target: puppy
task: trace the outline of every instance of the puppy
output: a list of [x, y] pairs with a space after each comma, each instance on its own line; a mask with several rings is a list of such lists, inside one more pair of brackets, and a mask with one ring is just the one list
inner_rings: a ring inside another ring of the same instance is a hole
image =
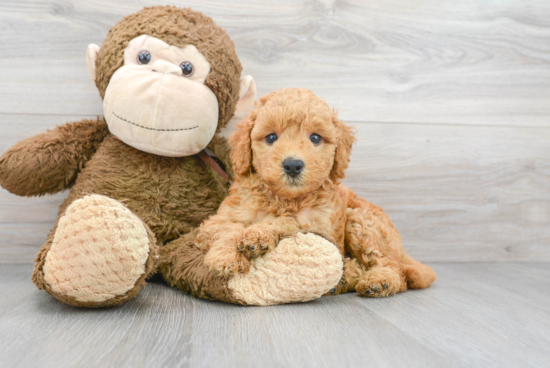
[[344, 276], [332, 294], [355, 291], [364, 296], [378, 297], [392, 295], [410, 288], [427, 288], [436, 278], [434, 271], [429, 267], [413, 260], [403, 249], [400, 236], [389, 219], [380, 208], [360, 198], [348, 188], [340, 184], [348, 165], [351, 148], [354, 141], [353, 131], [343, 123], [324, 101], [306, 89], [284, 89], [261, 97], [248, 117], [239, 123], [237, 131], [231, 136], [232, 151], [231, 158], [236, 178], [229, 195], [222, 203], [217, 213], [202, 224], [196, 240], [198, 246], [206, 253], [205, 263], [222, 274], [248, 271], [250, 259], [259, 256], [275, 247], [280, 239], [301, 232], [311, 232], [325, 237], [336, 245], [344, 258]]

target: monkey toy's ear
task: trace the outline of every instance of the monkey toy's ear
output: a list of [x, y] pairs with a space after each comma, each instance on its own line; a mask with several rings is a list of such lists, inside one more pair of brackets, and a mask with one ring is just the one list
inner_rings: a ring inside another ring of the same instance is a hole
[[241, 79], [240, 84], [239, 99], [236, 106], [235, 111], [235, 117], [242, 117], [247, 114], [252, 107], [254, 103], [256, 94], [256, 89], [255, 82], [252, 76], [246, 76]]
[[98, 45], [94, 44], [90, 44], [87, 49], [87, 53], [86, 57], [87, 65], [91, 79], [95, 82], [96, 78], [96, 61], [100, 48]]

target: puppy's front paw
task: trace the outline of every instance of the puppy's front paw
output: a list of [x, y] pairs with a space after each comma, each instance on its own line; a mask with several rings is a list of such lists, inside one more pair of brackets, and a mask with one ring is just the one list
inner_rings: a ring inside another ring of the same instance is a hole
[[278, 242], [278, 237], [274, 232], [264, 229], [258, 225], [252, 225], [244, 229], [240, 243], [237, 248], [239, 252], [249, 259], [258, 257], [276, 247]]
[[217, 271], [220, 275], [229, 276], [238, 273], [248, 273], [250, 266], [249, 260], [243, 255], [238, 252], [227, 249], [216, 248], [212, 248], [205, 254], [204, 263], [213, 271]]

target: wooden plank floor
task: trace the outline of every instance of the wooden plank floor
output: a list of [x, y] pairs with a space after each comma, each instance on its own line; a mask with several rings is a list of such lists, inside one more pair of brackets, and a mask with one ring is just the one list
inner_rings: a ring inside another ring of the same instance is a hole
[[30, 281], [31, 265], [0, 265], [0, 367], [243, 367], [548, 367], [550, 363], [550, 263], [454, 263], [432, 265], [440, 277], [430, 289], [408, 292], [384, 299], [360, 298], [354, 294], [322, 298], [311, 303], [266, 307], [244, 307], [200, 300], [185, 295], [161, 283], [149, 283], [139, 296], [122, 307], [98, 310], [77, 309], [57, 302], [44, 292], [38, 291]]

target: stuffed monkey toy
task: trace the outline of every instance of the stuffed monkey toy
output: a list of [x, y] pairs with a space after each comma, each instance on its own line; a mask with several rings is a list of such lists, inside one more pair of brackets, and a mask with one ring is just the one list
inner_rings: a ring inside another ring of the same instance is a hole
[[[249, 269], [237, 274], [221, 275], [205, 266], [203, 253], [194, 243], [197, 228], [203, 220], [214, 213], [228, 193], [227, 179], [232, 177], [228, 143], [219, 133], [235, 113], [245, 112], [255, 99], [255, 84], [251, 76], [241, 77], [241, 65], [230, 37], [208, 17], [192, 10], [166, 6], [157, 6], [144, 9], [123, 19], [111, 28], [102, 46], [90, 45], [87, 52], [88, 68], [103, 100], [104, 117], [70, 123], [19, 142], [0, 157], [0, 185], [12, 193], [23, 196], [38, 196], [70, 189], [68, 197], [61, 205], [56, 223], [36, 257], [32, 279], [34, 283], [60, 301], [74, 306], [89, 307], [106, 307], [120, 304], [136, 295], [149, 277], [159, 272], [169, 284], [198, 297], [234, 303], [260, 305], [304, 301], [319, 297], [335, 287], [342, 276], [342, 261], [335, 245], [315, 234], [299, 234], [280, 240], [278, 247], [264, 257], [252, 260]], [[208, 151], [217, 157], [218, 161], [209, 156]]]

